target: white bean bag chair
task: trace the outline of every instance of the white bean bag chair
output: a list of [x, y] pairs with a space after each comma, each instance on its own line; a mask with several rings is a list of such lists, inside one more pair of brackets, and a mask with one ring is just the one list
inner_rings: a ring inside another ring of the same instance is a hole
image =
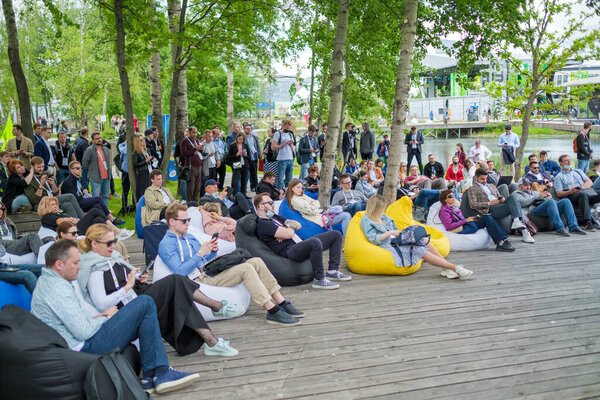
[[54, 230], [41, 226], [38, 231], [37, 233], [41, 240], [47, 237], [56, 237], [56, 233]]
[[34, 264], [38, 263], [34, 253], [30, 252], [23, 255], [18, 255], [7, 253], [4, 256], [0, 257], [0, 262], [11, 265], [22, 264]]
[[[206, 234], [203, 229], [202, 216], [199, 210], [195, 207], [190, 207], [192, 208], [188, 208], [188, 215], [191, 219], [189, 228], [187, 232], [194, 236], [202, 243], [206, 241], [211, 240], [211, 235]], [[236, 246], [235, 242], [231, 242], [220, 239], [218, 241], [219, 249], [217, 253], [218, 255], [222, 255], [230, 253], [235, 250]]]
[[[241, 283], [233, 287], [220, 287], [203, 284], [201, 283], [199, 288], [206, 296], [219, 301], [225, 299], [231, 304], [237, 304], [245, 308], [244, 313], [247, 311], [250, 301], [250, 295], [245, 285]], [[172, 274], [161, 258], [157, 255], [153, 269], [153, 282], [155, 282], [171, 274]], [[226, 319], [222, 317], [215, 317], [212, 312], [212, 310], [205, 306], [195, 303], [196, 306], [206, 321], [213, 321]]]
[[460, 234], [446, 231], [446, 230], [439, 217], [439, 212], [441, 208], [441, 203], [438, 201], [431, 206], [428, 213], [427, 221], [427, 225], [434, 227], [443, 232], [448, 239], [451, 251], [471, 251], [487, 249], [493, 242], [486, 229], [481, 229], [473, 234]]
[[46, 252], [51, 245], [54, 244], [54, 241], [52, 241], [42, 245], [39, 250], [37, 259], [37, 263], [40, 264], [45, 264], [45, 256]]

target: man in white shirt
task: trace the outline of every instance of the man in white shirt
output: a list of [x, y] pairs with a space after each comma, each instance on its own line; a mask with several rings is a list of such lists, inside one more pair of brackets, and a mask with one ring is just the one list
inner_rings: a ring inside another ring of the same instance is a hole
[[481, 140], [477, 139], [474, 146], [469, 150], [468, 158], [472, 159], [474, 163], [480, 160], [486, 161], [491, 157], [492, 153], [485, 145], [481, 145]]

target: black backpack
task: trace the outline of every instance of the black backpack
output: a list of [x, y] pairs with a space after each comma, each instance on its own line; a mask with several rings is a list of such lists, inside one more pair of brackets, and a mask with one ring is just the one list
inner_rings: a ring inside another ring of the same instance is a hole
[[138, 378], [130, 365], [126, 362], [124, 357], [115, 349], [104, 354], [91, 365], [87, 371], [84, 383], [84, 391], [88, 400], [102, 400], [106, 399], [127, 400], [145, 400], [150, 398], [150, 395], [144, 391]]

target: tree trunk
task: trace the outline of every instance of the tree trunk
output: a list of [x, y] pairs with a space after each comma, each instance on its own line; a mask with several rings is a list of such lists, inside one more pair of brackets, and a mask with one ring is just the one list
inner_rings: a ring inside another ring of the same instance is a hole
[[132, 102], [129, 79], [126, 67], [125, 50], [125, 32], [123, 22], [123, 0], [114, 0], [114, 9], [116, 32], [116, 55], [121, 85], [125, 113], [126, 125], [126, 134], [129, 175], [132, 193], [136, 203], [138, 200], [136, 194], [136, 175], [132, 159], [134, 131], [133, 107]]
[[31, 105], [27, 81], [21, 64], [19, 47], [18, 34], [15, 16], [13, 8], [12, 0], [2, 0], [2, 4], [4, 13], [4, 17], [6, 25], [8, 48], [8, 56], [18, 96], [20, 114], [21, 116], [20, 123], [23, 127], [23, 134], [33, 140], [33, 131]]
[[[322, 80], [320, 89], [319, 104], [320, 106], [324, 100], [325, 96], [326, 89], [328, 81], [328, 76], [324, 71], [321, 78]], [[323, 111], [321, 105], [318, 110], [317, 125], [320, 129], [323, 115]]]
[[[522, 133], [520, 139], [520, 144], [515, 153], [515, 161], [514, 165], [515, 169], [515, 174], [514, 178], [517, 182], [521, 176], [521, 166], [525, 147], [527, 143], [532, 112], [537, 95], [540, 82], [540, 78], [537, 73], [534, 72], [532, 81], [532, 85], [530, 94], [528, 97], [522, 120]], [[537, 68], [536, 62], [534, 63], [533, 68]], [[537, 72], [537, 69], [533, 70]]]
[[[159, 138], [164, 141], [164, 135], [165, 131], [162, 121], [162, 91], [160, 79], [160, 55], [157, 49], [152, 55], [150, 61], [151, 105], [151, 125], [158, 127]], [[167, 182], [167, 171], [170, 158], [165, 156], [165, 150], [163, 147], [163, 161], [159, 167], [162, 171], [163, 175], [163, 180]], [[151, 3], [152, 8], [156, 11], [156, 1], [152, 0]], [[155, 40], [151, 45], [156, 49], [157, 44]], [[156, 12], [153, 17], [153, 21], [157, 20]]]
[[[316, 59], [314, 50], [312, 50], [311, 63], [311, 82], [310, 86], [309, 107], [309, 116], [308, 121], [309, 125], [313, 123], [314, 111], [314, 87], [315, 65]], [[318, 8], [318, 4], [315, 4], [315, 12], [314, 21], [317, 22], [319, 13]]]
[[347, 35], [350, 0], [340, 0], [340, 4], [338, 12], [332, 59], [331, 76], [331, 83], [329, 109], [328, 128], [328, 138], [325, 145], [319, 190], [319, 201], [324, 209], [328, 208], [330, 201], [330, 195], [332, 178], [335, 159], [335, 152], [340, 133], [339, 118], [342, 108], [343, 86], [343, 63], [345, 47]]
[[391, 131], [391, 141], [386, 178], [384, 182], [384, 196], [390, 205], [396, 200], [396, 189], [399, 173], [404, 135], [404, 130], [406, 123], [406, 118], [408, 107], [408, 98], [410, 86], [410, 77], [412, 69], [412, 61], [414, 44], [416, 33], [417, 10], [418, 6], [417, 0], [405, 0], [404, 5], [404, 12], [402, 24], [401, 43], [400, 53], [398, 65]]
[[233, 131], [234, 117], [234, 82], [233, 69], [227, 66], [227, 128], [229, 133]]
[[[341, 133], [345, 131], [344, 121], [345, 123], [345, 115], [346, 103], [345, 98], [342, 92], [342, 103], [341, 110], [339, 118], [340, 133], [338, 136], [337, 151], [336, 155], [342, 155], [342, 159], [343, 157], [342, 151], [343, 147], [343, 134]], [[346, 61], [344, 56], [344, 61], [345, 79], [349, 78], [349, 65]], [[344, 167], [344, 163], [342, 163], [342, 168]]]

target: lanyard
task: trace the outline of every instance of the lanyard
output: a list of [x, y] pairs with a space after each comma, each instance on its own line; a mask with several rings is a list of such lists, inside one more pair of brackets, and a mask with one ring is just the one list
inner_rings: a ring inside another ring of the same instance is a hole
[[115, 272], [114, 272], [112, 263], [109, 261], [107, 261], [107, 262], [109, 266], [109, 270], [113, 279], [113, 281], [115, 285], [115, 289], [118, 290], [120, 287]]
[[[53, 197], [53, 194], [50, 188], [49, 187], [47, 182], [45, 183], [46, 187], [47, 188], [42, 187], [42, 189], [46, 190], [49, 197]], [[34, 180], [35, 178], [39, 185], [41, 185], [41, 183], [39, 179], [34, 175]]]
[[98, 151], [99, 159], [100, 157], [102, 163], [106, 166], [105, 159], [102, 148], [101, 148], [99, 152]]
[[[344, 196], [346, 203], [350, 204], [350, 203], [347, 198], [346, 196], [346, 192], [342, 191], [342, 193]], [[350, 191], [351, 197], [352, 197], [351, 200], [355, 200], [352, 191]]]
[[[178, 247], [179, 247], [180, 259], [182, 263], [185, 261], [183, 250], [179, 236], [177, 239]], [[186, 238], [182, 236], [183, 242], [184, 240], [188, 248], [190, 258], [193, 258], [192, 250], [190, 245]]]

